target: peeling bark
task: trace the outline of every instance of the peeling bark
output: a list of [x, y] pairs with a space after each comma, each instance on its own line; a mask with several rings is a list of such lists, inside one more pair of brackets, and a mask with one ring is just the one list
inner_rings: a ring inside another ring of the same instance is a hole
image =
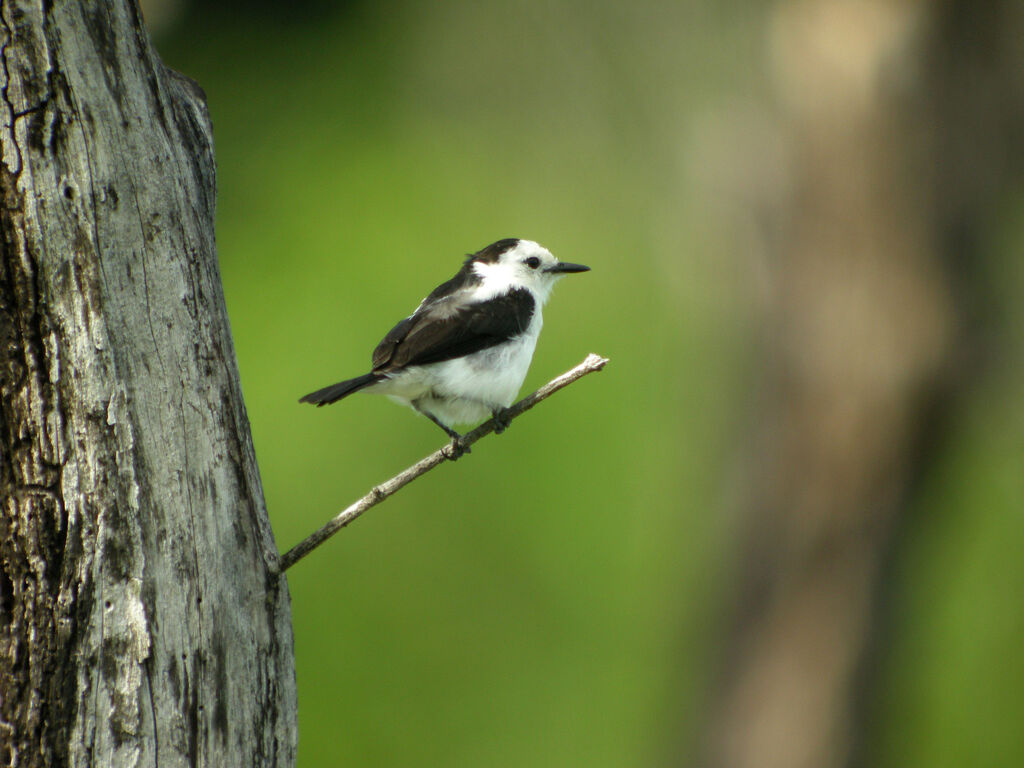
[[193, 83], [162, 67], [131, 0], [40, 3], [11, 0], [0, 4], [0, 110], [2, 117], [0, 168], [0, 391], [0, 764], [18, 766], [293, 765], [295, 748], [295, 688], [289, 601], [268, 522], [242, 400], [215, 254], [213, 221], [215, 187], [212, 136], [202, 93]]

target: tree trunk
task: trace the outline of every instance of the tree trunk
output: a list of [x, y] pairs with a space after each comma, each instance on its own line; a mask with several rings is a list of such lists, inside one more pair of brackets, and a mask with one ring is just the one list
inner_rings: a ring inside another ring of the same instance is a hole
[[2, 336], [0, 435], [0, 609], [0, 764], [19, 766], [291, 766], [295, 750], [295, 686], [289, 598], [277, 561], [245, 415], [215, 254], [213, 225], [215, 185], [211, 130], [202, 93], [193, 83], [165, 69], [152, 49], [133, 0], [78, 0], [67, 2], [5, 0], [0, 8], [2, 112], [0, 332]]
[[703, 764], [720, 768], [838, 768], [856, 763], [862, 718], [859, 695], [869, 677], [868, 652], [879, 635], [879, 581], [904, 512], [926, 463], [954, 389], [969, 323], [963, 300], [978, 237], [1019, 153], [1021, 110], [1020, 0], [981, 4], [963, 0], [909, 3], [892, 0], [784, 0], [774, 6], [771, 34], [774, 74], [789, 151], [789, 196], [773, 216], [765, 391], [750, 449], [737, 601], [703, 738]]

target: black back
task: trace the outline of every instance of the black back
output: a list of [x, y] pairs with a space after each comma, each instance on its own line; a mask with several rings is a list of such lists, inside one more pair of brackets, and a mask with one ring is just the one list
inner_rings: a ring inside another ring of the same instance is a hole
[[461, 357], [503, 343], [523, 333], [528, 326], [535, 310], [535, 302], [531, 293], [524, 289], [514, 289], [507, 293], [486, 301], [459, 303], [457, 297], [451, 298], [458, 288], [435, 296], [447, 283], [437, 288], [413, 315], [399, 322], [383, 339], [373, 352], [373, 373], [387, 373], [407, 366], [434, 363]]

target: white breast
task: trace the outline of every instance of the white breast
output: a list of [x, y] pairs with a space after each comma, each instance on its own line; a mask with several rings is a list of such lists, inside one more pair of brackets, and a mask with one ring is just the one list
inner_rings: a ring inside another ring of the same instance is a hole
[[543, 321], [538, 305], [526, 331], [515, 339], [457, 359], [421, 366], [410, 366], [394, 376], [366, 390], [388, 395], [398, 402], [409, 405], [414, 400], [447, 425], [475, 423], [487, 419], [493, 411], [512, 405], [529, 369]]
[[477, 400], [491, 407], [506, 407], [512, 403], [522, 384], [530, 365], [541, 326], [540, 318], [535, 316], [526, 332], [513, 340], [463, 357], [433, 366], [436, 379], [434, 389], [439, 395]]

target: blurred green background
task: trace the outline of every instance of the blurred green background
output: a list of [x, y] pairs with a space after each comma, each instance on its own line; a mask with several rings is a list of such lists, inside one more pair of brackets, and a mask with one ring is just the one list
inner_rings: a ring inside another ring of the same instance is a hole
[[[438, 469], [371, 512], [290, 571], [299, 697], [299, 765], [629, 766], [684, 764], [701, 725], [733, 555], [735, 459], [749, 425], [758, 349], [758, 306], [764, 276], [726, 194], [744, 183], [743, 171], [719, 162], [731, 152], [726, 117], [741, 113], [756, 132], [762, 92], [764, 8], [755, 3], [450, 2], [437, 3], [222, 4], [186, 10], [155, 36], [164, 61], [203, 85], [214, 124], [218, 167], [218, 249], [242, 381], [270, 515], [282, 551], [363, 493], [443, 443], [437, 427], [382, 398], [357, 397], [325, 410], [298, 406], [301, 394], [366, 370], [371, 349], [387, 329], [459, 266], [462, 256], [504, 236], [536, 239], [564, 260], [587, 263], [594, 271], [561, 282], [545, 312], [545, 326], [524, 393], [597, 351], [612, 362], [474, 449], [471, 458]], [[1024, 205], [1020, 196], [997, 219], [988, 246], [999, 286], [991, 333], [1015, 351], [956, 401], [950, 426], [918, 494], [886, 588], [891, 618], [870, 699], [865, 764], [884, 766], [1024, 765], [1024, 655], [1024, 470], [1020, 303]]]

